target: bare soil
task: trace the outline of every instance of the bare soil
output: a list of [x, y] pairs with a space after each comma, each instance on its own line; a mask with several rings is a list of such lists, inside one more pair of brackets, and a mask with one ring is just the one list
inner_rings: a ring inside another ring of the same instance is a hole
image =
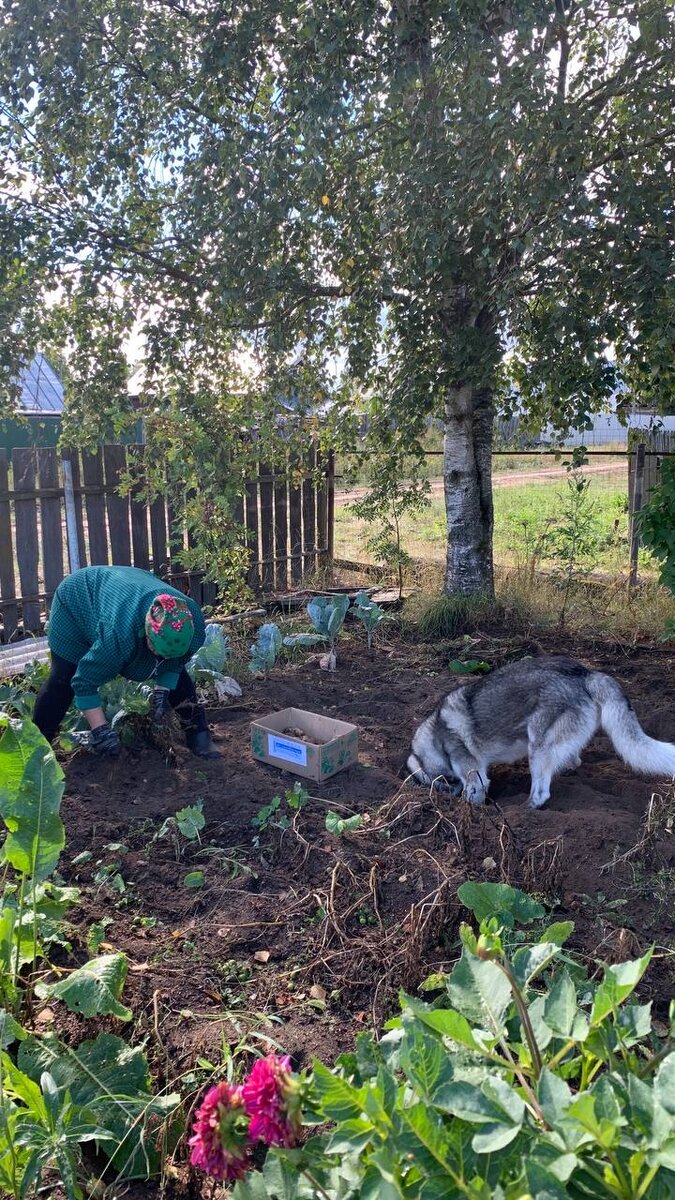
[[[193, 1104], [209, 1072], [198, 1069], [199, 1059], [216, 1064], [243, 1039], [260, 1047], [260, 1036], [275, 1038], [302, 1068], [316, 1055], [329, 1062], [352, 1046], [357, 1032], [380, 1024], [395, 1008], [398, 988], [414, 990], [430, 971], [448, 970], [458, 954], [456, 887], [466, 878], [509, 881], [545, 899], [557, 917], [576, 921], [572, 945], [591, 960], [631, 958], [650, 943], [671, 944], [675, 840], [665, 821], [654, 821], [645, 840], [644, 821], [658, 782], [636, 778], [616, 757], [605, 737], [595, 738], [578, 769], [556, 780], [548, 806], [534, 813], [525, 806], [530, 781], [526, 764], [494, 770], [493, 802], [478, 810], [401, 781], [411, 734], [444, 692], [462, 683], [446, 666], [458, 653], [457, 644], [420, 645], [397, 641], [369, 652], [357, 631], [342, 640], [335, 674], [319, 670], [316, 655], [247, 686], [244, 703], [208, 713], [220, 760], [201, 762], [179, 748], [172, 767], [149, 746], [139, 746], [109, 767], [81, 753], [68, 763], [64, 809], [68, 841], [61, 874], [84, 890], [74, 941], [75, 955], [86, 960], [86, 932], [92, 922], [107, 918], [106, 943], [129, 956], [130, 968], [124, 999], [134, 1012], [133, 1025], [107, 1024], [135, 1042], [144, 1036], [159, 1086], [172, 1079]], [[263, 805], [293, 786], [294, 777], [251, 759], [249, 721], [290, 705], [354, 722], [359, 728], [359, 763], [322, 784], [308, 784], [312, 797], [297, 814], [289, 809], [290, 827], [258, 830], [251, 823]], [[497, 665], [526, 653], [562, 651], [615, 675], [627, 691], [648, 733], [675, 742], [675, 651], [486, 634], [473, 639], [470, 655]], [[177, 844], [171, 836], [152, 841], [166, 817], [200, 799], [206, 819], [201, 845]], [[645, 983], [658, 1019], [664, 1019], [674, 980], [667, 954], [657, 955]], [[50, 1018], [69, 1043], [94, 1035], [96, 1026], [56, 1007]], [[331, 808], [341, 816], [363, 814], [362, 828], [339, 837], [327, 834], [325, 819]], [[200, 1197], [202, 1184], [187, 1172], [179, 1156], [171, 1195]], [[102, 865], [118, 862], [125, 889], [122, 894], [93, 880]], [[166, 1194], [153, 1182], [126, 1193], [138, 1200]], [[192, 891], [182, 881], [194, 869], [204, 870], [205, 885]], [[93, 856], [78, 866], [72, 860], [85, 850]]]

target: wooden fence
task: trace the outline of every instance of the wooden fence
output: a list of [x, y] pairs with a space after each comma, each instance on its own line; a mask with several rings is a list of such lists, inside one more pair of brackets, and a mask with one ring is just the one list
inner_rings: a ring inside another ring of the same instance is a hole
[[[195, 541], [170, 502], [161, 496], [149, 504], [142, 499], [140, 482], [128, 495], [120, 495], [120, 481], [129, 468], [141, 480], [144, 446], [109, 446], [95, 453], [72, 452], [67, 455], [72, 471], [79, 565], [132, 565], [149, 570], [180, 587], [201, 604], [213, 604], [217, 596], [217, 585], [205, 582], [199, 572], [186, 571], [180, 556]], [[68, 545], [62, 460], [54, 448], [13, 449], [10, 462], [5, 451], [0, 449], [0, 642], [41, 631], [55, 590], [73, 560]], [[322, 462], [313, 448], [303, 458], [273, 470], [262, 462], [234, 504], [233, 520], [251, 554], [247, 582], [255, 593], [285, 592], [332, 560], [334, 503], [333, 454]]]

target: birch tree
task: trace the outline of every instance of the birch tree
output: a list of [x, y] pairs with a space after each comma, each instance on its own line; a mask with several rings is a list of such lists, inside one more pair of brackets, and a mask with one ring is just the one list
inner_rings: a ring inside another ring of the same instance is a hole
[[324, 436], [349, 438], [351, 411], [368, 406], [372, 446], [394, 475], [415, 449], [430, 415], [444, 419], [448, 594], [489, 595], [493, 590], [491, 450], [494, 409], [518, 402], [530, 423], [582, 424], [611, 394], [619, 372], [639, 397], [671, 394], [675, 343], [672, 98], [675, 81], [675, 15], [659, 0], [311, 0], [51, 0], [7, 0], [0, 35], [0, 261], [5, 329], [0, 362], [7, 380], [19, 357], [47, 338], [68, 354], [71, 425], [94, 436], [129, 419], [124, 349], [132, 330], [139, 346], [141, 397], [152, 452], [182, 456], [194, 438], [203, 465], [211, 444], [233, 443], [252, 416], [267, 430], [279, 398], [292, 393], [302, 411], [330, 397]]

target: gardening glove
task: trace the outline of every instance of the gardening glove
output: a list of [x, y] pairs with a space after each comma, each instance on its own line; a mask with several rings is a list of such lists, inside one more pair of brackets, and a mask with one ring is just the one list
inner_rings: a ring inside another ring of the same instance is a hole
[[157, 724], [163, 724], [171, 710], [169, 699], [170, 691], [165, 688], [157, 688], [153, 690], [151, 701], [151, 714], [153, 722]]
[[101, 757], [115, 757], [119, 754], [121, 747], [120, 739], [116, 731], [107, 723], [91, 731], [90, 740], [90, 747], [93, 752]]

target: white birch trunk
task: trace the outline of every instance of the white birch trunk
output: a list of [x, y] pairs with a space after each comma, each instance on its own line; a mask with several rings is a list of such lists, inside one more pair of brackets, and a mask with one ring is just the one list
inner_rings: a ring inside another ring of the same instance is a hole
[[494, 593], [493, 561], [492, 557], [493, 515], [491, 476], [492, 420], [491, 394], [468, 385], [448, 390], [446, 405], [444, 453], [444, 482], [448, 535], [445, 586], [445, 594], [475, 597], [492, 597]]

